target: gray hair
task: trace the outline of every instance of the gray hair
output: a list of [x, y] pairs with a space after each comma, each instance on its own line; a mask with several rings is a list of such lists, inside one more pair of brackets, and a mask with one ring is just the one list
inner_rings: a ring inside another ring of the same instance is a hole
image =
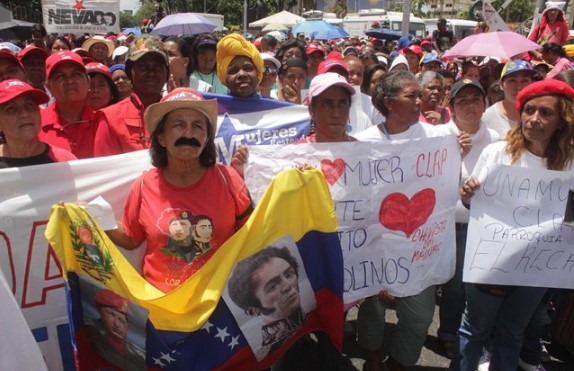
[[442, 88], [444, 89], [444, 77], [440, 74], [437, 72], [431, 71], [427, 71], [423, 73], [418, 77], [418, 82], [421, 87], [422, 88], [423, 88], [431, 83], [435, 80], [438, 80]]
[[386, 97], [392, 100], [396, 100], [403, 88], [405, 82], [410, 80], [418, 83], [415, 75], [410, 72], [401, 70], [397, 70], [386, 74], [376, 83], [372, 96], [371, 101], [374, 107], [386, 117], [388, 114], [388, 110], [384, 104], [384, 98]]

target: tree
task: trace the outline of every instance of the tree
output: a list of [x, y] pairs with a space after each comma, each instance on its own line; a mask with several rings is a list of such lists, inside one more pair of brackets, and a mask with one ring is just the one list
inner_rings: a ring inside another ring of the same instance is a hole
[[139, 8], [135, 13], [133, 17], [136, 23], [136, 25], [140, 25], [141, 27], [141, 19], [145, 19], [143, 18], [149, 19], [154, 12], [154, 5], [153, 1], [149, 0], [142, 0], [142, 4]]
[[412, 4], [412, 12], [415, 16], [423, 18], [427, 18], [428, 14], [422, 10], [423, 6], [427, 5], [425, 0], [414, 0]]
[[[504, 2], [504, 0], [496, 0], [492, 2], [492, 7], [499, 12], [501, 16], [507, 23], [516, 22], [521, 22], [531, 17], [534, 12], [534, 3], [530, 0], [513, 0], [506, 9], [500, 9]], [[469, 12], [469, 17], [472, 19], [476, 19], [476, 14], [482, 11], [482, 1], [477, 1], [471, 8]]]
[[121, 11], [120, 14], [120, 29], [128, 28], [138, 26], [139, 22], [134, 16], [129, 13], [125, 11]]

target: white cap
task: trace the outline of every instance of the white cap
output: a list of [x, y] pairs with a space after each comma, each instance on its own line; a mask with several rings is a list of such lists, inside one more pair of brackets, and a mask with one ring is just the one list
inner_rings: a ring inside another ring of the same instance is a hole
[[112, 55], [112, 59], [116, 59], [115, 58], [126, 54], [129, 50], [130, 49], [126, 46], [118, 46], [114, 51]]
[[278, 59], [275, 58], [272, 54], [265, 52], [261, 53], [260, 53], [263, 60], [264, 61], [270, 61], [274, 63], [277, 69], [281, 67], [281, 64]]
[[555, 9], [559, 9], [557, 10], [563, 11], [564, 7], [566, 4], [566, 2], [559, 2], [553, 1], [549, 1], [545, 3], [546, 5], [546, 10]]

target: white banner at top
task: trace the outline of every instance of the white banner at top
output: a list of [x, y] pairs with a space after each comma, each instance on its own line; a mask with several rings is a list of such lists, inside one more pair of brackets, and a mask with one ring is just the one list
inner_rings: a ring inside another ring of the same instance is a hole
[[116, 0], [42, 0], [43, 20], [48, 33], [65, 33], [82, 34], [86, 33], [95, 34], [105, 34], [109, 32], [119, 33], [120, 29], [120, 20], [119, 13], [120, 2]]

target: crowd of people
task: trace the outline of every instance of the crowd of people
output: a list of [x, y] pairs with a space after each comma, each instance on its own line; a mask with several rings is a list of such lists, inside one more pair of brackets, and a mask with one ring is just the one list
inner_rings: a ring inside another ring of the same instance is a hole
[[[387, 144], [446, 135], [457, 135], [462, 161], [460, 185], [461, 195], [456, 212], [456, 272], [450, 281], [441, 286], [439, 338], [446, 356], [452, 359], [451, 370], [473, 371], [478, 368], [496, 370], [544, 370], [542, 338], [549, 338], [548, 325], [544, 320], [550, 313], [572, 325], [572, 313], [561, 313], [574, 304], [573, 292], [550, 288], [473, 284], [461, 281], [471, 200], [490, 163], [570, 172], [574, 155], [574, 51], [562, 26], [565, 16], [559, 5], [549, 2], [540, 22], [529, 37], [541, 45], [541, 50], [500, 59], [493, 56], [443, 60], [442, 56], [455, 42], [443, 19], [439, 20], [437, 31], [423, 39], [404, 37], [395, 43], [366, 37], [353, 37], [330, 40], [313, 40], [291, 36], [281, 42], [269, 35], [250, 40], [236, 33], [221, 37], [211, 34], [170, 36], [162, 39], [149, 35], [48, 35], [41, 25], [34, 26], [32, 41], [0, 43], [0, 169], [114, 155], [140, 150], [149, 150], [154, 168], [136, 179], [126, 200], [123, 216], [116, 229], [106, 231], [115, 244], [131, 250], [147, 242], [142, 267], [143, 276], [164, 293], [179, 287], [248, 219], [253, 206], [243, 178], [243, 166], [248, 162], [248, 148], [241, 146], [228, 166], [217, 164], [214, 141], [217, 131], [218, 100], [203, 98], [203, 92], [228, 95], [237, 99], [271, 99], [307, 106], [311, 122], [307, 135], [297, 143], [371, 141]], [[417, 363], [434, 313], [437, 287], [431, 285], [415, 296], [396, 298], [384, 291], [360, 303], [356, 332], [358, 343], [369, 353], [364, 370], [405, 370]], [[557, 322], [554, 340], [574, 352], [574, 327], [568, 338], [562, 323]], [[392, 302], [400, 320], [393, 333], [385, 333], [385, 312]], [[344, 370], [353, 368], [344, 355], [326, 345], [325, 350]], [[297, 355], [289, 354], [274, 369], [285, 369]], [[476, 33], [489, 31], [480, 23]], [[392, 345], [382, 353], [383, 342]], [[320, 342], [329, 342], [328, 338], [319, 336]]]

